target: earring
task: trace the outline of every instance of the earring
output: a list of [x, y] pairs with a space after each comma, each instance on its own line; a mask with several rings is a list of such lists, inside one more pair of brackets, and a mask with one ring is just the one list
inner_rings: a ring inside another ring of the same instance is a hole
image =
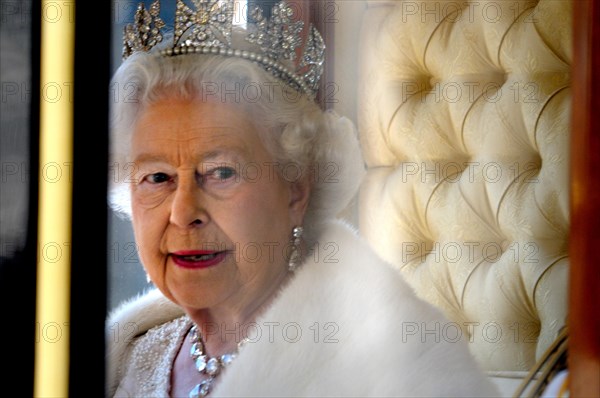
[[300, 264], [301, 260], [301, 238], [303, 233], [303, 229], [300, 225], [293, 228], [292, 235], [293, 235], [292, 244], [292, 249], [289, 260], [288, 267], [291, 272], [295, 271]]
[[148, 273], [146, 273], [146, 280], [149, 285], [152, 281]]

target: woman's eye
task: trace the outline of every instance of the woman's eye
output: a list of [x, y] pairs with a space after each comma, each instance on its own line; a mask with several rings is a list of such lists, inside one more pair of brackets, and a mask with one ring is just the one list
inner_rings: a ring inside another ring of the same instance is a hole
[[233, 168], [227, 167], [220, 167], [211, 171], [210, 175], [214, 178], [218, 180], [223, 181], [227, 180], [235, 176], [235, 171]]
[[163, 173], [155, 173], [146, 177], [147, 181], [153, 184], [157, 184], [166, 182], [170, 180], [170, 178], [167, 174]]

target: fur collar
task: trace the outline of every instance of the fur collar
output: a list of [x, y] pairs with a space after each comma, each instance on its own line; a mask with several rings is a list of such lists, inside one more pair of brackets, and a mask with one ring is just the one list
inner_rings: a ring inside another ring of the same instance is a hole
[[[337, 222], [328, 225], [313, 252], [297, 272], [290, 284], [281, 291], [271, 307], [257, 320], [254, 329], [249, 331], [252, 340], [221, 376], [211, 396], [345, 396], [497, 396], [497, 392], [473, 360], [464, 341], [451, 342], [440, 333], [447, 321], [439, 310], [419, 299], [396, 270], [381, 261], [356, 232], [343, 223]], [[182, 311], [157, 292], [153, 291], [123, 306], [108, 322], [107, 333], [109, 340], [109, 393], [114, 393], [121, 372], [116, 364], [121, 364], [131, 339], [152, 327], [181, 316]], [[128, 331], [127, 325], [138, 325], [135, 333]]]

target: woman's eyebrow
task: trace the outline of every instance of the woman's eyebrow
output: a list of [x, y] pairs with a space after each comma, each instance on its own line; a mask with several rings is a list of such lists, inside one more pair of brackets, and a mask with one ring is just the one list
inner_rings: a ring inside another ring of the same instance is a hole
[[142, 153], [138, 155], [132, 160], [132, 162], [137, 164], [142, 163], [168, 163], [168, 162], [167, 158], [161, 155], [146, 153]]
[[237, 146], [222, 146], [210, 151], [206, 152], [201, 155], [201, 161], [204, 162], [211, 161], [217, 159], [221, 157], [233, 157], [233, 160], [242, 160], [248, 158], [250, 152], [244, 147], [235, 145]]

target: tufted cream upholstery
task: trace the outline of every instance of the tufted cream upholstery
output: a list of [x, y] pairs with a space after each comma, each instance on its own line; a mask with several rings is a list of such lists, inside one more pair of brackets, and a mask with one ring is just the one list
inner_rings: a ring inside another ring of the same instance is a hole
[[442, 308], [454, 323], [432, 332], [420, 331], [425, 338], [457, 339], [457, 325], [483, 367], [490, 371], [528, 370], [554, 339], [566, 321], [568, 260], [569, 128], [571, 40], [571, 3], [565, 0], [423, 1], [369, 1], [362, 29], [358, 122], [368, 173], [360, 193], [360, 229], [378, 252], [401, 270], [420, 296]]

